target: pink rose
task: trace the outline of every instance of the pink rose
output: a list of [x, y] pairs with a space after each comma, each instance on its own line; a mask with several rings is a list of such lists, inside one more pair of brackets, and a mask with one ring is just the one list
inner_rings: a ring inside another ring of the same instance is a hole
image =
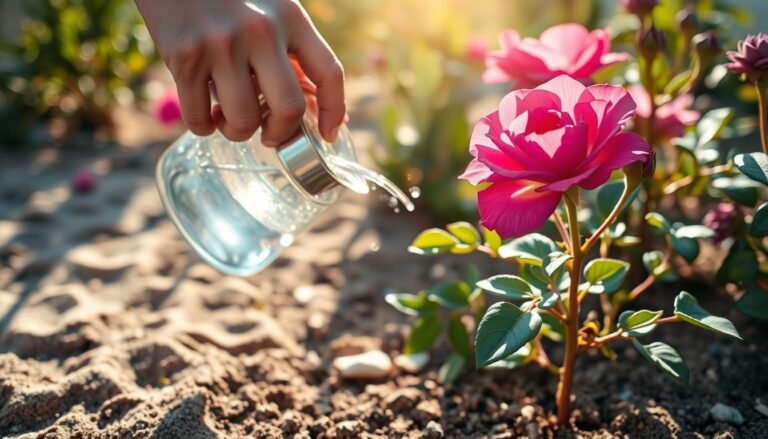
[[[685, 133], [685, 128], [697, 122], [700, 117], [700, 113], [689, 109], [693, 103], [693, 96], [686, 94], [678, 97], [662, 105], [657, 108], [653, 127], [654, 131], [658, 137], [666, 139], [683, 136]], [[644, 87], [640, 85], [633, 85], [627, 88], [637, 105], [636, 114], [643, 119], [649, 119], [651, 112], [651, 100]]]
[[634, 117], [636, 105], [630, 94], [623, 87], [611, 85], [595, 85], [587, 87], [566, 75], [562, 75], [534, 89], [524, 89], [511, 92], [502, 99], [498, 109], [480, 120], [474, 128], [469, 149], [474, 158], [460, 178], [467, 180], [474, 184], [491, 183], [477, 195], [481, 224], [506, 238], [519, 236], [541, 227], [555, 210], [564, 192], [574, 185], [587, 189], [595, 189], [609, 179], [611, 172], [635, 162], [647, 161], [651, 148], [643, 138], [631, 132], [622, 132], [628, 121]]
[[566, 74], [585, 83], [597, 70], [630, 59], [627, 53], [610, 53], [610, 37], [607, 30], [600, 29], [590, 32], [580, 24], [572, 23], [554, 26], [544, 31], [538, 40], [533, 38], [520, 38], [519, 33], [511, 29], [500, 34], [501, 51], [488, 52], [486, 59], [486, 70], [482, 79], [488, 83], [516, 82], [516, 87], [534, 87], [562, 74]]
[[156, 100], [154, 104], [154, 110], [156, 118], [161, 124], [168, 126], [173, 125], [182, 120], [182, 115], [178, 95], [173, 91], [168, 91]]

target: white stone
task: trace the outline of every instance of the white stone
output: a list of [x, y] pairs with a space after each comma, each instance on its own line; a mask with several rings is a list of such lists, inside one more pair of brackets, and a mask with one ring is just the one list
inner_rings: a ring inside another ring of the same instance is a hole
[[392, 368], [392, 362], [387, 354], [379, 350], [375, 350], [355, 355], [344, 356], [334, 359], [333, 365], [341, 374], [342, 378], [355, 379], [379, 379], [388, 376]]
[[763, 415], [767, 417], [768, 417], [768, 406], [764, 405], [766, 404], [758, 403], [755, 407], [756, 410]]
[[534, 419], [535, 413], [535, 407], [531, 405], [527, 405], [521, 408], [521, 414], [526, 420], [530, 421]]
[[721, 403], [717, 403], [710, 409], [710, 413], [713, 419], [719, 422], [722, 422], [738, 426], [744, 423], [744, 419], [742, 415], [736, 408]]
[[426, 366], [430, 359], [430, 356], [428, 352], [417, 352], [419, 353], [407, 354], [401, 354], [394, 358], [394, 364], [400, 369], [406, 372], [414, 374], [419, 372]]

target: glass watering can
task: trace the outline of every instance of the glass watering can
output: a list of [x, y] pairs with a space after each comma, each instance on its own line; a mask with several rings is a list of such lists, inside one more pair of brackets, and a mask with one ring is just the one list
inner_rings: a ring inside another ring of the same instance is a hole
[[408, 211], [414, 208], [408, 197], [386, 178], [360, 165], [348, 129], [341, 125], [336, 143], [328, 143], [320, 136], [317, 124], [317, 114], [312, 105], [307, 105], [300, 131], [292, 138], [276, 149], [261, 145], [259, 130], [246, 142], [231, 142], [218, 132], [206, 137], [200, 137], [188, 132], [175, 141], [163, 154], [157, 166], [156, 178], [161, 198], [169, 216], [182, 236], [203, 260], [224, 273], [243, 276], [254, 274], [263, 269], [276, 259], [284, 248], [292, 244], [296, 235], [307, 228], [313, 220], [337, 201], [345, 187], [362, 194], [369, 193], [369, 182], [380, 186], [403, 203]]

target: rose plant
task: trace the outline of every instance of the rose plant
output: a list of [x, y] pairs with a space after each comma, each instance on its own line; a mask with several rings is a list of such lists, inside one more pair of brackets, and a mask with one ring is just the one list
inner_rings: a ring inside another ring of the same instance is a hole
[[[483, 117], [474, 128], [469, 150], [474, 158], [461, 177], [484, 188], [477, 195], [483, 235], [469, 223], [454, 223], [443, 229], [430, 229], [421, 233], [412, 244], [411, 251], [422, 254], [463, 253], [478, 251], [516, 264], [518, 274], [499, 274], [478, 281], [476, 275], [417, 295], [389, 295], [388, 301], [402, 310], [419, 316], [405, 350], [428, 349], [438, 336], [440, 325], [437, 311], [440, 306], [453, 310], [446, 332], [454, 353], [441, 370], [441, 378], [453, 379], [465, 361], [473, 357], [477, 366], [514, 367], [534, 362], [560, 377], [557, 396], [558, 420], [563, 425], [569, 418], [576, 355], [594, 350], [615, 358], [610, 344], [623, 341], [632, 343], [642, 356], [687, 385], [689, 370], [676, 349], [662, 342], [645, 343], [641, 340], [660, 325], [684, 322], [740, 339], [732, 322], [704, 311], [692, 295], [682, 290], [675, 299], [674, 314], [665, 317], [662, 310], [625, 310], [616, 317], [607, 305], [619, 296], [623, 305], [645, 292], [655, 280], [669, 277], [670, 257], [676, 253], [689, 260], [697, 238], [712, 236], [712, 231], [704, 226], [672, 223], [658, 213], [647, 214], [647, 223], [663, 232], [666, 249], [647, 252], [642, 259], [650, 275], [639, 284], [626, 286], [631, 263], [609, 257], [603, 245], [597, 255], [594, 249], [606, 237], [619, 240], [627, 229], [616, 221], [648, 174], [653, 172], [652, 148], [640, 135], [624, 130], [636, 114], [636, 104], [630, 93], [621, 86], [601, 84], [587, 86], [563, 74], [533, 89], [515, 89], [502, 99], [497, 110]], [[597, 191], [597, 209], [604, 212], [601, 223], [589, 233], [584, 233], [578, 211], [586, 202], [586, 191]], [[565, 347], [561, 365], [555, 365], [546, 351], [542, 338], [563, 342]], [[582, 309], [597, 295], [605, 318], [600, 322], [592, 317], [583, 318]], [[535, 231], [551, 220], [559, 234], [557, 241]], [[483, 292], [502, 300], [487, 307]], [[466, 341], [474, 330], [474, 352], [468, 351]], [[618, 196], [614, 187], [618, 184], [622, 187]]]

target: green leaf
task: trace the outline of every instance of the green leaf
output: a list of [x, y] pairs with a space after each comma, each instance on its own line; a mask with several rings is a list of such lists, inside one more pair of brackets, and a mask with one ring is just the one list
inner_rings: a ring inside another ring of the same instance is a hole
[[756, 287], [750, 287], [744, 294], [735, 304], [736, 309], [749, 316], [757, 319], [768, 320], [768, 292]]
[[538, 334], [542, 324], [542, 320], [536, 312], [524, 312], [514, 305], [506, 302], [500, 302], [489, 307], [478, 326], [475, 343], [477, 367], [482, 367], [504, 358], [517, 351]]
[[440, 318], [438, 313], [434, 312], [423, 315], [416, 320], [412, 328], [411, 333], [402, 351], [406, 354], [410, 354], [427, 351], [433, 345], [440, 333]]
[[475, 265], [470, 265], [467, 269], [465, 275], [465, 281], [471, 288], [475, 288], [476, 284], [480, 279], [480, 273]]
[[698, 241], [694, 239], [688, 238], [680, 238], [674, 235], [671, 237], [672, 245], [676, 252], [686, 260], [689, 264], [693, 263], [698, 256], [700, 250]]
[[629, 269], [630, 264], [624, 261], [614, 259], [602, 258], [598, 258], [591, 261], [585, 266], [584, 271], [585, 280], [590, 284], [588, 292], [597, 294], [614, 292], [620, 288]]
[[440, 368], [438, 372], [438, 381], [443, 384], [448, 384], [453, 382], [460, 374], [464, 368], [466, 361], [464, 357], [456, 353], [453, 353]]
[[696, 130], [698, 137], [698, 146], [704, 145], [718, 138], [733, 116], [733, 109], [729, 108], [721, 108], [710, 111], [704, 115], [696, 126]]
[[633, 339], [633, 344], [640, 353], [644, 357], [658, 366], [662, 370], [670, 375], [683, 384], [689, 385], [689, 370], [687, 365], [684, 360], [674, 348], [662, 342], [655, 342], [648, 345], [642, 345], [637, 339]]
[[477, 283], [478, 287], [490, 293], [512, 300], [528, 300], [534, 298], [538, 292], [534, 292], [533, 288], [527, 281], [520, 277], [513, 275], [496, 275], [489, 278], [482, 280]]
[[507, 357], [488, 365], [489, 368], [496, 368], [513, 369], [521, 367], [531, 362], [533, 358], [534, 350], [531, 343], [526, 343], [525, 345]]
[[471, 359], [472, 353], [472, 349], [468, 331], [461, 319], [461, 314], [455, 314], [449, 319], [448, 330], [448, 342], [453, 351], [461, 355], [467, 360]]
[[728, 254], [721, 265], [716, 275], [716, 281], [722, 285], [732, 283], [739, 285], [749, 283], [756, 277], [759, 267], [755, 251], [746, 243], [742, 241], [737, 241], [731, 247]]
[[730, 199], [739, 204], [749, 207], [754, 207], [758, 201], [759, 195], [759, 185], [753, 181], [743, 176], [731, 177], [723, 177], [713, 180], [712, 187], [721, 191]]
[[456, 281], [440, 284], [428, 290], [428, 298], [449, 309], [465, 309], [469, 307], [469, 297], [472, 291], [468, 284], [462, 281]]
[[[614, 180], [605, 184], [598, 189], [597, 196], [597, 211], [602, 220], [605, 220], [610, 214], [619, 201], [624, 190], [625, 183], [621, 180]], [[622, 212], [626, 210], [638, 193], [636, 189], [622, 208]]]
[[639, 237], [625, 235], [618, 238], [613, 242], [617, 247], [624, 248], [633, 246], [637, 245], [641, 243], [641, 241]]
[[751, 179], [764, 185], [768, 185], [768, 156], [762, 152], [754, 152], [756, 153], [744, 154], [739, 154], [734, 157], [734, 163], [739, 170], [745, 175]]
[[754, 236], [759, 237], [763, 237], [768, 236], [768, 203], [763, 203], [754, 213], [753, 218], [749, 229], [749, 233]]
[[560, 296], [558, 293], [550, 292], [545, 292], [542, 296], [541, 301], [537, 305], [538, 308], [543, 309], [547, 309], [551, 308], [557, 304], [560, 300]]
[[546, 273], [549, 277], [553, 277], [557, 271], [561, 269], [567, 261], [573, 259], [573, 257], [566, 253], [558, 252], [554, 252], [547, 256], [547, 260], [544, 269]]
[[676, 298], [674, 304], [675, 309], [674, 314], [680, 319], [694, 325], [740, 339], [741, 338], [733, 324], [727, 319], [722, 317], [714, 316], [702, 308], [694, 297], [687, 292], [683, 291]]
[[644, 253], [643, 258], [643, 262], [647, 271], [655, 276], [658, 280], [665, 281], [673, 281], [677, 279], [677, 277], [671, 270], [669, 263], [662, 267], [664, 256], [661, 251], [652, 251]]
[[418, 315], [425, 312], [436, 311], [438, 308], [438, 304], [430, 300], [425, 292], [422, 292], [417, 295], [409, 294], [402, 294], [390, 293], [385, 295], [385, 301], [399, 311], [409, 315]]
[[473, 225], [467, 222], [455, 222], [447, 225], [446, 229], [464, 244], [471, 246], [474, 246], [480, 243], [481, 238], [479, 233]]
[[657, 326], [653, 323], [663, 314], [663, 311], [658, 311], [640, 310], [638, 311], [624, 311], [619, 317], [618, 324], [621, 329], [630, 336], [636, 337], [648, 334]]
[[496, 231], [485, 229], [483, 231], [485, 241], [485, 245], [491, 249], [494, 253], [498, 253], [499, 248], [502, 244], [502, 240]]
[[706, 239], [710, 238], [714, 236], [714, 232], [711, 228], [701, 225], [690, 225], [679, 227], [674, 230], [673, 235], [679, 238]]
[[674, 95], [687, 83], [688, 83], [692, 75], [692, 70], [686, 70], [672, 78], [669, 82], [664, 89], [664, 94], [670, 95]]
[[543, 322], [541, 330], [541, 334], [554, 342], [561, 343], [565, 338], [565, 327], [562, 322], [546, 311], [539, 314]]
[[444, 230], [433, 228], [421, 232], [413, 242], [409, 248], [412, 253], [428, 255], [429, 254], [440, 254], [449, 252], [454, 247], [460, 243], [459, 240]]
[[672, 231], [672, 226], [666, 218], [662, 215], [656, 212], [649, 212], [645, 218], [649, 225], [655, 228], [663, 230], [667, 232]]
[[515, 258], [522, 262], [538, 266], [542, 266], [545, 259], [549, 254], [558, 250], [554, 242], [549, 238], [541, 234], [533, 233], [513, 240], [501, 246], [498, 251], [501, 258]]

